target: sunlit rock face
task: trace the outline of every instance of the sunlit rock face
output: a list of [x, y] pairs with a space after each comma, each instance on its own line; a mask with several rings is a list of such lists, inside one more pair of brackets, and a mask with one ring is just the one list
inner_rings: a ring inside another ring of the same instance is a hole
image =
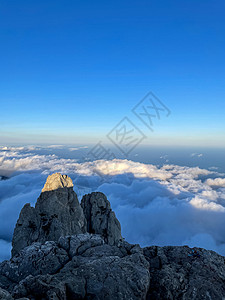
[[73, 187], [73, 183], [71, 178], [66, 175], [61, 175], [60, 173], [56, 173], [49, 176], [48, 177], [43, 189], [42, 188], [42, 193], [49, 191], [58, 190], [56, 189], [64, 188], [68, 188]]
[[57, 241], [61, 235], [62, 236], [84, 233], [86, 232], [86, 221], [82, 209], [79, 204], [76, 193], [73, 190], [73, 184], [71, 178], [65, 175], [61, 175], [60, 173], [56, 173], [50, 176], [49, 176], [43, 189], [41, 195], [40, 195], [34, 208], [27, 204], [22, 209], [14, 231], [12, 246], [12, 257], [20, 251], [20, 250], [34, 242]]

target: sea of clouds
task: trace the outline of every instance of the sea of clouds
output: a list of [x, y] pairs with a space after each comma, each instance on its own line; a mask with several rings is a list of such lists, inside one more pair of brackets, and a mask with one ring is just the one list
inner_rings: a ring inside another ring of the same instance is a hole
[[197, 167], [190, 167], [166, 164], [160, 167], [154, 165], [135, 162], [129, 160], [115, 159], [111, 161], [100, 160], [94, 161], [79, 162], [75, 159], [60, 158], [54, 154], [41, 154], [35, 151], [36, 147], [0, 147], [0, 176], [4, 176], [0, 182], [0, 261], [10, 258], [11, 242], [14, 227], [21, 209], [25, 203], [35, 204], [48, 175], [57, 172], [69, 175], [74, 180], [74, 188], [80, 200], [83, 194], [93, 191], [100, 191], [106, 194], [122, 226], [122, 234], [129, 243], [139, 243], [143, 246], [152, 245], [182, 245], [197, 246], [216, 251], [225, 256], [225, 176], [213, 170], [201, 169]]

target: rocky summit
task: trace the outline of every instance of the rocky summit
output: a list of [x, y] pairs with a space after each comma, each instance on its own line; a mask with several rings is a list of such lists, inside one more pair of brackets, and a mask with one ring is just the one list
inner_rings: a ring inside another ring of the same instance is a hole
[[76, 194], [73, 190], [73, 184], [71, 178], [65, 175], [61, 175], [59, 172], [48, 177], [42, 192], [37, 201], [35, 207], [31, 207], [30, 204], [26, 204], [22, 209], [14, 231], [12, 243], [12, 257], [25, 247], [32, 244], [34, 242], [57, 241], [62, 236], [82, 233], [86, 233], [86, 220]]
[[184, 246], [176, 247], [169, 246], [165, 247], [154, 246], [142, 248], [138, 245], [131, 245], [122, 238], [120, 224], [112, 210], [109, 202], [104, 194], [96, 192], [83, 196], [80, 205], [74, 191], [72, 181], [68, 176], [57, 173], [49, 176], [35, 207], [26, 204], [21, 212], [14, 231], [12, 257], [9, 261], [5, 261], [0, 264], [0, 300], [11, 300], [15, 299], [30, 300], [103, 299], [158, 299], [216, 299], [225, 299], [225, 258], [212, 251]]

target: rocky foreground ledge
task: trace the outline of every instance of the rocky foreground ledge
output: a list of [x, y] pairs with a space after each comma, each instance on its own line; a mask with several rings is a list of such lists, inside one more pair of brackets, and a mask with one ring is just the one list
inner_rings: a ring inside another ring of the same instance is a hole
[[0, 299], [8, 300], [17, 299], [43, 300], [80, 299], [179, 299], [225, 299], [225, 258], [212, 251], [196, 248], [191, 249], [187, 246], [179, 247], [150, 247], [142, 248], [138, 245], [131, 245], [122, 239], [120, 224], [110, 206], [109, 202], [103, 193], [92, 193], [84, 196], [80, 205], [73, 189], [73, 182], [68, 176], [57, 173], [49, 176], [35, 207], [26, 204], [22, 209], [14, 231], [13, 240], [12, 259], [0, 263]]

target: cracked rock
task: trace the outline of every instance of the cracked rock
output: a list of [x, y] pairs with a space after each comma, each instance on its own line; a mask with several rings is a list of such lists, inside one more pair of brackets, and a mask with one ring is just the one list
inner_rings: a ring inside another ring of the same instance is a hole
[[120, 224], [110, 206], [109, 202], [104, 194], [96, 192], [84, 196], [80, 205], [73, 190], [72, 180], [68, 176], [57, 173], [49, 177], [34, 208], [27, 204], [23, 207], [16, 225], [13, 238], [13, 256], [9, 261], [5, 261], [0, 264], [0, 300], [73, 300], [77, 299], [116, 300], [159, 300], [189, 299], [202, 300], [225, 300], [225, 258], [212, 251], [184, 246], [174, 247], [162, 247], [154, 246], [142, 248], [138, 245], [132, 245], [122, 239]]
[[148, 262], [140, 251], [129, 254], [123, 249], [105, 244], [103, 239], [99, 235], [85, 234], [80, 234], [75, 236], [69, 236], [60, 238], [58, 243], [54, 242], [47, 242], [43, 244], [35, 243], [27, 247], [9, 261], [0, 264], [0, 269], [13, 283], [7, 288], [15, 299], [26, 297], [30, 299], [90, 299], [135, 299], [133, 300], [145, 299], [149, 286], [150, 278]]
[[0, 289], [0, 300], [13, 300], [13, 298], [10, 293], [5, 290], [1, 288]]
[[88, 194], [83, 196], [81, 203], [87, 222], [87, 232], [95, 234], [99, 234], [103, 237], [105, 242], [111, 245], [116, 245], [122, 240], [121, 231], [121, 227], [119, 222], [111, 208], [110, 203], [104, 194], [99, 192], [93, 192], [95, 193]]
[[212, 251], [199, 248], [195, 248], [191, 249], [186, 246], [171, 246], [161, 247], [152, 246], [143, 249], [145, 257], [150, 263], [151, 282], [149, 291], [146, 299], [158, 299], [167, 300], [180, 299], [187, 300], [191, 299], [202, 300], [214, 300], [225, 299], [225, 258]]

